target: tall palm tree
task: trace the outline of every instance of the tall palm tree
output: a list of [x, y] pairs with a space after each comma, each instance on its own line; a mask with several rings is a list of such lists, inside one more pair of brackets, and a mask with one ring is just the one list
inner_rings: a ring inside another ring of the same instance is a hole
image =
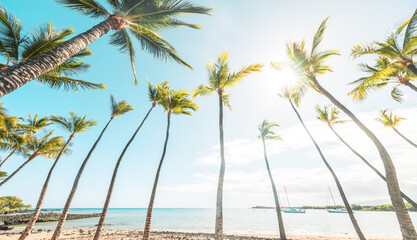
[[0, 89], [0, 97], [5, 95], [58, 66], [68, 59], [111, 30], [114, 30], [110, 37], [110, 44], [114, 45], [123, 53], [128, 53], [135, 79], [135, 83], [137, 83], [135, 68], [135, 51], [131, 35], [139, 41], [143, 49], [151, 53], [154, 57], [165, 61], [170, 59], [191, 68], [189, 65], [178, 56], [174, 48], [158, 34], [159, 31], [183, 26], [194, 28], [199, 28], [199, 25], [187, 23], [178, 19], [179, 16], [190, 14], [208, 14], [211, 9], [206, 7], [196, 6], [189, 1], [181, 0], [168, 0], [164, 1], [146, 0], [106, 0], [110, 7], [109, 11], [97, 0], [55, 0], [56, 2], [82, 14], [93, 18], [106, 19], [87, 31], [57, 46], [45, 53], [41, 55], [8, 68], [0, 73], [0, 82], [5, 86]]
[[49, 183], [51, 177], [54, 169], [58, 162], [60, 158], [76, 134], [88, 131], [90, 127], [97, 125], [96, 121], [86, 119], [86, 114], [82, 117], [73, 112], [70, 112], [70, 117], [66, 118], [61, 116], [51, 116], [51, 121], [68, 131], [70, 134], [65, 144], [56, 158], [53, 165], [50, 169], [41, 191], [37, 204], [33, 213], [25, 229], [19, 238], [19, 240], [25, 239], [30, 233], [40, 214], [42, 205], [44, 201]]
[[[331, 67], [324, 63], [327, 58], [334, 55], [339, 55], [338, 51], [328, 50], [320, 50], [319, 48], [326, 27], [327, 17], [322, 23], [314, 37], [312, 47], [309, 52], [305, 47], [305, 42], [297, 43], [295, 42], [287, 44], [288, 54], [295, 70], [303, 77], [303, 84], [299, 91], [304, 94], [309, 87], [310, 87], [327, 97], [331, 102], [352, 119], [352, 120], [370, 139], [376, 147], [380, 155], [382, 161], [384, 165], [387, 182], [388, 191], [398, 219], [402, 233], [404, 239], [417, 239], [417, 234], [414, 227], [402, 198], [396, 173], [395, 167], [387, 150], [373, 132], [369, 129], [347, 108], [340, 102], [319, 83], [317, 79], [317, 76], [331, 71]], [[279, 64], [274, 64], [275, 67], [279, 68]]]
[[71, 191], [68, 197], [65, 205], [56, 228], [51, 239], [57, 240], [61, 232], [69, 211], [71, 203], [73, 199], [77, 189], [79, 181], [86, 165], [89, 159], [102, 137], [107, 128], [110, 124], [114, 118], [121, 116], [135, 109], [131, 105], [126, 102], [126, 100], [116, 101], [113, 95], [110, 95], [111, 112], [109, 120], [105, 126], [94, 144], [88, 153], [79, 170], [74, 181]]
[[268, 140], [282, 140], [281, 136], [276, 135], [272, 128], [280, 126], [276, 123], [271, 123], [265, 120], [263, 122], [258, 128], [260, 132], [259, 138], [261, 138], [263, 145], [264, 151], [264, 155], [266, 166], [271, 183], [274, 196], [275, 206], [275, 210], [276, 210], [279, 229], [280, 237], [281, 240], [286, 240], [286, 237], [284, 225], [279, 200], [275, 184], [270, 169], [266, 151], [266, 146], [265, 141]]
[[[40, 156], [51, 159], [56, 157], [61, 150], [64, 145], [62, 136], [52, 137], [53, 131], [44, 132], [34, 135], [27, 139], [26, 147], [31, 154], [26, 155], [27, 159], [24, 163], [5, 179], [0, 183], [0, 187], [4, 185], [7, 182], [14, 176], [30, 162], [37, 157]], [[66, 153], [68, 152], [70, 151], [66, 151]]]
[[225, 166], [223, 124], [223, 105], [231, 109], [229, 102], [230, 94], [226, 94], [225, 90], [236, 85], [238, 83], [244, 78], [253, 72], [259, 72], [262, 67], [262, 64], [254, 64], [247, 66], [241, 67], [241, 69], [236, 72], [230, 70], [228, 61], [229, 53], [226, 51], [222, 51], [218, 57], [216, 63], [214, 63], [209, 60], [207, 64], [207, 68], [209, 75], [209, 85], [200, 84], [193, 93], [193, 97], [199, 96], [208, 96], [215, 92], [218, 92], [219, 102], [219, 121], [220, 143], [220, 148], [221, 164], [217, 192], [216, 214], [215, 231], [215, 240], [223, 240], [223, 212], [222, 208], [223, 192], [223, 187], [225, 168]]
[[105, 220], [113, 190], [119, 167], [124, 156], [131, 143], [132, 143], [139, 131], [147, 119], [151, 112], [157, 105], [160, 99], [160, 89], [163, 89], [167, 87], [168, 82], [166, 81], [161, 84], [157, 84], [154, 86], [148, 81], [148, 97], [151, 103], [151, 107], [132, 136], [125, 146], [118, 159], [115, 166], [110, 184], [106, 198], [97, 228], [93, 240], [99, 240]]
[[292, 108], [296, 114], [300, 122], [309, 136], [318, 152], [322, 160], [327, 168], [331, 174], [335, 182], [345, 207], [348, 212], [350, 219], [355, 230], [360, 240], [365, 240], [365, 237], [362, 232], [359, 226], [351, 208], [342, 186], [336, 174], [330, 165], [325, 158], [320, 148], [308, 129], [304, 123], [293, 102], [298, 106], [301, 96], [299, 90], [290, 89], [289, 87], [283, 89], [279, 96], [289, 101]]
[[[368, 161], [360, 154], [356, 151], [338, 134], [334, 128], [334, 125], [338, 124], [342, 124], [346, 122], [347, 121], [340, 120], [339, 115], [340, 112], [336, 107], [330, 108], [330, 106], [323, 106], [323, 108], [316, 104], [317, 119], [327, 124], [331, 130], [342, 143], [347, 147], [357, 156], [370, 168], [383, 180], [386, 182], [386, 180], [385, 176]], [[417, 209], [417, 203], [405, 194], [401, 192], [403, 199], [413, 206], [414, 209]]]
[[198, 107], [196, 103], [188, 99], [189, 95], [187, 91], [183, 90], [170, 90], [168, 86], [167, 88], [158, 90], [161, 92], [161, 98], [158, 105], [161, 105], [167, 113], [167, 123], [166, 136], [165, 140], [162, 154], [155, 178], [150, 199], [147, 211], [146, 219], [143, 236], [143, 240], [148, 240], [150, 235], [151, 223], [153, 207], [160, 173], [162, 166], [166, 153], [169, 135], [171, 115], [173, 114], [178, 115], [182, 114], [185, 115], [192, 115], [192, 111], [197, 111]]
[[400, 133], [396, 127], [397, 127], [400, 121], [405, 120], [405, 118], [394, 115], [391, 110], [388, 114], [388, 110], [386, 109], [380, 111], [380, 117], [375, 119], [377, 121], [381, 123], [386, 127], [389, 127], [393, 129], [396, 133], [413, 146], [417, 148], [417, 144], [416, 144], [402, 134]]
[[370, 74], [369, 76], [363, 77], [357, 80], [350, 83], [350, 84], [357, 85], [348, 95], [352, 96], [356, 100], [363, 100], [366, 98], [370, 91], [379, 89], [389, 84], [395, 84], [391, 90], [391, 94], [392, 98], [396, 101], [401, 102], [403, 94], [399, 87], [404, 85], [410, 88], [415, 91], [417, 91], [417, 87], [411, 83], [415, 81], [417, 77], [412, 74], [409, 70], [405, 68], [392, 65], [389, 59], [385, 57], [379, 57], [376, 62], [375, 66], [371, 66], [367, 64], [360, 64], [362, 71]]
[[[56, 29], [51, 22], [37, 27], [31, 32], [23, 34], [24, 26], [21, 21], [4, 7], [0, 5], [0, 55], [7, 59], [4, 65], [0, 63], [0, 71], [10, 68], [9, 64], [14, 65], [38, 56], [48, 51], [54, 47], [65, 42], [65, 38], [75, 31], [71, 28]], [[74, 78], [79, 74], [88, 69], [90, 65], [83, 62], [82, 59], [93, 54], [89, 49], [84, 49], [74, 55], [65, 61], [37, 77], [37, 82], [55, 89], [62, 88], [66, 90], [70, 89], [75, 91], [79, 89], [101, 89], [105, 88], [105, 84], [98, 84]]]
[[393, 70], [390, 68], [401, 67], [406, 68], [410, 71], [417, 77], [417, 68], [414, 63], [414, 55], [417, 49], [417, 37], [416, 33], [417, 29], [417, 9], [410, 19], [402, 24], [396, 31], [392, 32], [384, 42], [375, 41], [370, 44], [366, 44], [354, 46], [352, 52], [352, 56], [355, 58], [364, 55], [375, 55], [388, 58], [390, 60], [391, 64], [387, 66], [388, 67], [383, 70], [387, 72]]

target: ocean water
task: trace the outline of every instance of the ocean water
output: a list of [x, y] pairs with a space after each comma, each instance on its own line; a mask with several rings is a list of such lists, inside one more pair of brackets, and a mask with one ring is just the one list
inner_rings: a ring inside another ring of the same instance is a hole
[[[282, 213], [287, 233], [291, 235], [334, 236], [355, 236], [354, 230], [347, 214], [329, 213], [324, 210], [306, 210], [305, 214]], [[157, 208], [153, 210], [152, 228], [154, 230], [182, 231], [187, 232], [206, 232], [210, 233], [214, 231], [214, 227], [215, 209], [167, 208]], [[224, 209], [224, 233], [229, 234], [276, 234], [278, 231], [276, 214], [273, 209]], [[355, 216], [362, 230], [367, 237], [387, 237], [385, 238], [401, 237], [396, 217], [394, 212], [380, 212], [356, 211]], [[106, 219], [106, 228], [137, 229], [142, 229], [145, 222], [146, 208], [114, 208], [109, 210]], [[87, 218], [89, 219], [71, 220], [65, 222], [65, 229], [74, 229], [82, 227], [90, 227], [94, 228], [97, 223], [99, 218]], [[70, 213], [100, 213], [102, 209], [96, 208], [75, 208], [70, 210]], [[35, 229], [53, 229], [57, 223], [40, 223], [35, 225]], [[417, 212], [410, 212], [410, 216], [417, 225]], [[16, 226], [17, 230], [24, 226]], [[52, 211], [59, 211], [59, 209], [55, 209]]]

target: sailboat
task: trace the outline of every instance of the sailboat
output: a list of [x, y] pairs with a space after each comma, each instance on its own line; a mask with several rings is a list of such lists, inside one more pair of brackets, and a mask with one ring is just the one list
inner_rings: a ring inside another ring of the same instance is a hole
[[331, 190], [329, 186], [328, 188], [330, 192], [331, 197], [333, 201], [335, 208], [336, 209], [328, 209], [327, 211], [330, 213], [348, 213], [347, 211], [342, 208], [337, 207], [335, 201]]
[[284, 187], [285, 191], [288, 205], [288, 208], [284, 209], [282, 209], [283, 212], [288, 213], [305, 213], [305, 210], [303, 209], [292, 207], [290, 205], [287, 192], [285, 185]]

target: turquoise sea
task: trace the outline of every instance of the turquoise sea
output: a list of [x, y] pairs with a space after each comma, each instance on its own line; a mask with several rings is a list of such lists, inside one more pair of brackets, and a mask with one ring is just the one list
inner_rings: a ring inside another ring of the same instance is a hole
[[[329, 213], [324, 210], [306, 210], [306, 214], [299, 214], [283, 213], [284, 222], [288, 234], [293, 235], [336, 236], [356, 236], [347, 214]], [[153, 210], [152, 230], [159, 230], [177, 231], [194, 232], [206, 232], [210, 233], [214, 231], [214, 221], [215, 213], [214, 209], [176, 208], [158, 208]], [[273, 234], [277, 233], [277, 222], [276, 215], [273, 209], [224, 209], [224, 230], [226, 234], [238, 233], [239, 234]], [[394, 212], [380, 212], [356, 211], [355, 215], [362, 230], [367, 237], [384, 237], [391, 238], [396, 237], [401, 238], [400, 231]], [[106, 228], [139, 229], [143, 229], [146, 212], [146, 208], [113, 208], [108, 211], [106, 221]], [[85, 219], [67, 221], [64, 228], [71, 229], [83, 227], [90, 227], [94, 228], [98, 221], [98, 217]], [[75, 208], [70, 210], [70, 213], [100, 213], [102, 209], [96, 208]], [[35, 229], [53, 229], [56, 223], [40, 223], [36, 225]], [[417, 212], [411, 212], [410, 214], [414, 222], [417, 223]], [[46, 209], [50, 211], [58, 211], [61, 209]], [[17, 229], [24, 227], [18, 226]]]

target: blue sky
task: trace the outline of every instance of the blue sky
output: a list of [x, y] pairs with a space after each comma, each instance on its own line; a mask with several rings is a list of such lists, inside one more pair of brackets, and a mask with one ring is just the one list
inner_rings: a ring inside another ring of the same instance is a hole
[[[322, 19], [330, 15], [323, 45], [326, 49], [338, 49], [343, 54], [328, 61], [335, 71], [319, 78], [322, 84], [365, 121], [387, 146], [396, 164], [403, 191], [417, 199], [417, 178], [414, 174], [417, 164], [407, 158], [417, 151], [409, 146], [388, 129], [383, 129], [374, 120], [379, 109], [390, 108], [409, 118], [399, 128], [412, 139], [417, 140], [417, 131], [411, 127], [417, 119], [415, 94], [405, 88], [406, 99], [402, 105], [390, 100], [388, 88], [372, 95], [364, 102], [358, 104], [345, 95], [352, 88], [346, 84], [364, 75], [358, 69], [357, 64], [368, 59], [352, 60], [349, 54], [353, 45], [374, 40], [382, 40], [391, 29], [411, 16], [416, 7], [411, 0], [398, 2], [390, 1], [261, 1], [238, 0], [224, 1], [219, 0], [205, 1], [193, 1], [214, 8], [212, 16], [188, 16], [187, 20], [202, 25], [202, 30], [177, 29], [161, 34], [177, 48], [179, 55], [194, 67], [193, 71], [174, 63], [163, 63], [154, 59], [136, 43], [137, 51], [136, 67], [140, 83], [138, 87], [134, 86], [128, 58], [109, 45], [107, 35], [88, 46], [95, 53], [85, 61], [94, 66], [79, 78], [107, 84], [107, 90], [70, 92], [50, 89], [33, 82], [2, 98], [11, 114], [24, 117], [30, 112], [44, 116], [52, 114], [65, 115], [72, 110], [98, 121], [100, 125], [75, 137], [72, 155], [62, 158], [52, 177], [44, 207], [63, 207], [79, 166], [109, 117], [109, 94], [113, 93], [117, 99], [125, 99], [135, 107], [134, 111], [112, 123], [89, 162], [72, 205], [74, 207], [102, 207], [115, 162], [125, 144], [150, 107], [146, 94], [146, 76], [154, 83], [169, 80], [172, 88], [182, 88], [191, 91], [199, 84], [208, 80], [205, 65], [208, 59], [215, 59], [222, 49], [230, 51], [230, 63], [233, 69], [249, 64], [259, 62], [265, 64], [263, 71], [252, 75], [230, 91], [233, 111], [226, 110], [224, 119], [227, 161], [224, 207], [248, 207], [256, 205], [273, 205], [273, 200], [263, 160], [261, 144], [257, 139], [257, 126], [264, 119], [278, 122], [281, 126], [277, 132], [283, 136], [284, 141], [268, 144], [271, 165], [280, 193], [285, 185], [295, 205], [326, 204], [327, 186], [336, 187], [287, 103], [276, 96], [280, 88], [291, 75], [274, 72], [269, 66], [270, 61], [286, 60], [285, 42], [304, 39], [310, 42]], [[161, 175], [155, 207], [214, 207], [219, 164], [218, 149], [218, 105], [216, 97], [196, 99], [201, 109], [193, 116], [174, 116], [168, 151]], [[125, 156], [121, 166], [110, 207], [146, 207], [164, 140], [166, 117], [159, 107], [152, 114]], [[314, 104], [329, 104], [325, 98], [311, 91], [301, 104], [300, 111], [320, 143], [331, 163], [339, 174], [351, 202], [363, 202], [388, 199], [385, 185], [340, 145], [327, 129], [315, 120]], [[2, 4], [22, 20], [27, 31], [51, 20], [57, 27], [73, 27], [76, 34], [86, 31], [99, 22], [64, 8], [51, 0], [35, 1], [3, 0]], [[17, 195], [27, 203], [35, 204], [52, 161], [38, 157], [0, 190], [0, 195]], [[378, 167], [383, 169], [375, 149], [361, 132], [349, 122], [338, 129]], [[4, 165], [4, 170], [11, 172], [23, 162], [24, 158], [14, 158]], [[59, 129], [58, 134], [67, 134]]]

